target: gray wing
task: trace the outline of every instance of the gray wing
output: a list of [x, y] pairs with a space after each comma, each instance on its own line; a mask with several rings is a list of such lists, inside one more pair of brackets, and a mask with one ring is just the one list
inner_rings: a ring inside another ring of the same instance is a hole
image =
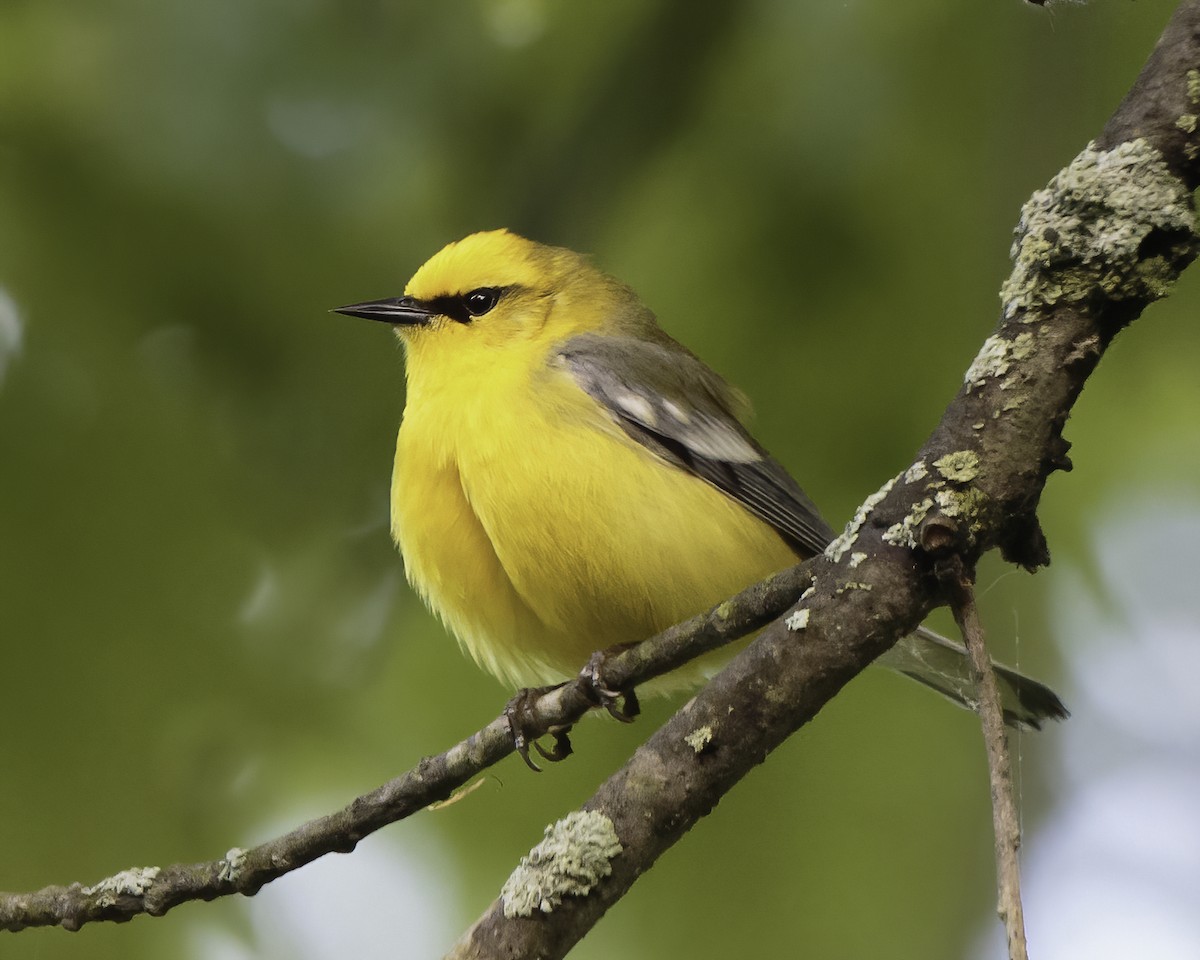
[[772, 527], [803, 559], [823, 550], [835, 535], [793, 477], [753, 439], [737, 418], [738, 396], [720, 377], [686, 349], [661, 333], [662, 342], [624, 336], [585, 334], [566, 341], [558, 351], [560, 361], [582, 389], [604, 406], [627, 434], [665, 460], [700, 477], [735, 500]]

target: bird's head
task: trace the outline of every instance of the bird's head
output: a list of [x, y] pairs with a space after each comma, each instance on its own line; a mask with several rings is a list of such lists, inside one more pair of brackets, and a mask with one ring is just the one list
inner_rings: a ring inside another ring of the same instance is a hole
[[580, 333], [628, 328], [632, 324], [652, 323], [652, 317], [629, 288], [595, 268], [587, 258], [568, 249], [542, 245], [502, 229], [472, 234], [443, 248], [420, 268], [405, 287], [404, 295], [340, 307], [334, 312], [391, 323], [411, 353], [504, 349], [520, 343], [548, 346]]

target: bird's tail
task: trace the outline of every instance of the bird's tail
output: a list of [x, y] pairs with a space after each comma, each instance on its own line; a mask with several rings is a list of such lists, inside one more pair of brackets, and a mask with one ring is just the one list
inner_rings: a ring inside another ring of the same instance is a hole
[[[963, 646], [921, 626], [915, 633], [901, 640], [876, 661], [928, 686], [962, 707], [977, 711], [978, 699], [970, 673], [966, 650]], [[1040, 729], [1046, 719], [1065, 719], [1070, 714], [1059, 697], [1047, 686], [1006, 666], [993, 662], [1000, 690], [1005, 721], [1009, 725], [1018, 728]]]

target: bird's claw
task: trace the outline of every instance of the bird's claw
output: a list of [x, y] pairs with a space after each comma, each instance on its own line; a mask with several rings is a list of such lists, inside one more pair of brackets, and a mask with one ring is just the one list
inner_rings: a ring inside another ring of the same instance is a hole
[[604, 668], [610, 658], [629, 648], [632, 644], [623, 644], [593, 653], [588, 662], [580, 673], [578, 681], [583, 692], [594, 703], [605, 708], [610, 715], [621, 722], [631, 723], [640, 712], [640, 704], [634, 689], [618, 690], [610, 688], [605, 682], [603, 676]]
[[554, 738], [554, 745], [549, 749], [544, 748], [533, 731], [537, 731], [537, 724], [531, 713], [533, 703], [544, 694], [555, 689], [562, 684], [554, 686], [521, 689], [504, 707], [504, 715], [508, 724], [514, 748], [528, 767], [535, 772], [541, 772], [541, 768], [529, 756], [531, 746], [547, 761], [556, 762], [566, 759], [573, 751], [569, 737], [570, 725], [545, 731]]
[[[542, 746], [539, 740], [534, 740], [533, 745], [539, 754], [549, 762], [558, 762], [564, 760], [574, 752], [569, 736], [570, 726], [556, 729], [547, 732], [554, 738], [554, 746], [549, 750]], [[527, 756], [524, 756], [525, 762], [536, 770], [539, 769], [532, 764]]]

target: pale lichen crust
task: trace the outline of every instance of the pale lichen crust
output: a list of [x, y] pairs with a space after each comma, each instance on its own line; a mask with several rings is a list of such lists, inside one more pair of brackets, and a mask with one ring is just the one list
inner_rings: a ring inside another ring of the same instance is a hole
[[896, 482], [894, 478], [865, 500], [846, 527], [843, 533], [829, 544], [824, 551], [824, 557], [836, 563], [855, 542], [860, 528], [876, 505], [886, 497]]
[[913, 506], [901, 521], [889, 527], [882, 536], [883, 540], [891, 545], [913, 548], [917, 547], [916, 531], [934, 504], [933, 499], [926, 498]]
[[119, 896], [144, 896], [160, 873], [161, 867], [146, 867], [132, 868], [118, 873], [82, 890], [85, 895], [98, 897], [98, 905], [102, 907], [111, 906], [117, 903]]
[[[1030, 332], [1022, 332], [1011, 340], [999, 335], [989, 336], [964, 376], [964, 383], [973, 386], [982, 386], [986, 380], [992, 377], [1004, 376], [1008, 371], [1012, 361], [1026, 359], [1034, 349], [1034, 338]], [[1006, 382], [1001, 384], [1002, 388], [1009, 386]]]
[[501, 893], [504, 915], [508, 918], [532, 916], [535, 911], [551, 913], [567, 895], [586, 896], [602, 878], [612, 873], [611, 860], [623, 851], [611, 819], [596, 811], [574, 811], [545, 829], [545, 838], [524, 857], [503, 886]]
[[218, 879], [225, 882], [234, 882], [238, 880], [245, 863], [248, 851], [242, 848], [234, 847], [227, 851], [224, 858], [219, 863]]
[[[1176, 264], [1181, 253], [1194, 245], [1195, 223], [1186, 186], [1170, 172], [1160, 152], [1140, 137], [1105, 151], [1091, 143], [1043, 189], [1036, 192], [1023, 207], [1012, 248], [1014, 269], [1000, 291], [1007, 319], [1023, 311], [1026, 322], [1040, 319], [1038, 308], [1100, 295], [1112, 300], [1157, 299], [1167, 294], [1178, 275]], [[1174, 248], [1145, 255], [1141, 246], [1153, 231], [1166, 231]]]
[[805, 629], [808, 625], [810, 614], [810, 610], [806, 608], [802, 608], [789, 616], [785, 622], [785, 625], [789, 631], [797, 632]]
[[904, 483], [909, 484], [919, 481], [929, 474], [926, 464], [922, 461], [915, 461], [906, 471], [903, 475]]

